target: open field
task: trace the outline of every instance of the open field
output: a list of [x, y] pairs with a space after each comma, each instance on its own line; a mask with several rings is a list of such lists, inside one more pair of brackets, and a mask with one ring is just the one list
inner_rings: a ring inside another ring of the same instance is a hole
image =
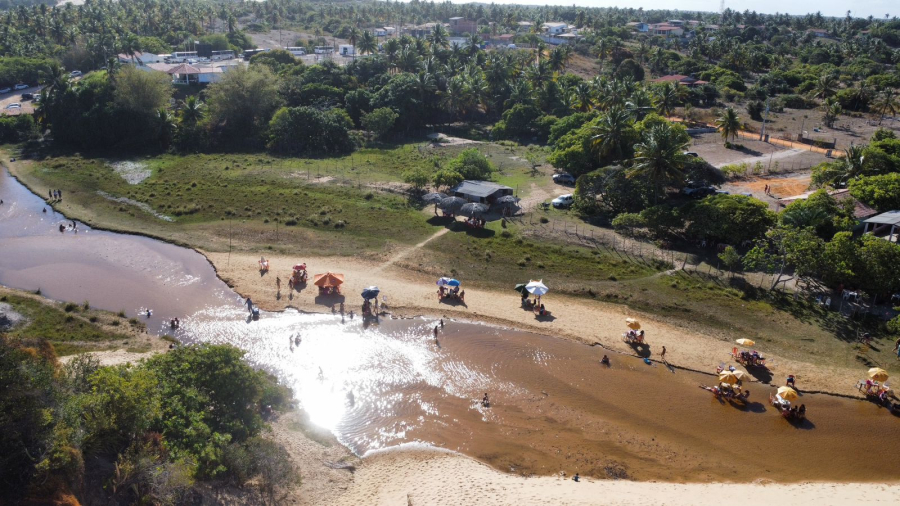
[[760, 162], [765, 169], [774, 172], [794, 171], [811, 167], [828, 160], [824, 155], [801, 149], [794, 149], [745, 138], [738, 138], [735, 142], [744, 146], [745, 150], [726, 149], [720, 133], [707, 133], [692, 136], [690, 150], [697, 153], [704, 159], [715, 167], [721, 167], [725, 165], [746, 163], [751, 167]]

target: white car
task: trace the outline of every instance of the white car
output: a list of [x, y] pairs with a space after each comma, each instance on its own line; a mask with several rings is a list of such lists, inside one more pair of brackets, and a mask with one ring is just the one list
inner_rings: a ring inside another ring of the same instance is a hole
[[11, 103], [6, 105], [5, 109], [9, 110], [12, 109], [21, 109], [21, 104], [19, 103]]
[[20, 90], [27, 89], [29, 86], [26, 84], [19, 83], [21, 84], [16, 84], [14, 87], [15, 90]]
[[11, 88], [8, 87], [0, 89], [0, 94], [5, 94], [11, 92]]
[[75, 71], [70, 72], [70, 77], [77, 77], [82, 76], [82, 72], [78, 70], [73, 70]]
[[552, 200], [551, 203], [553, 207], [558, 208], [565, 209], [570, 207], [574, 202], [574, 198], [572, 194], [566, 194], [558, 197]]

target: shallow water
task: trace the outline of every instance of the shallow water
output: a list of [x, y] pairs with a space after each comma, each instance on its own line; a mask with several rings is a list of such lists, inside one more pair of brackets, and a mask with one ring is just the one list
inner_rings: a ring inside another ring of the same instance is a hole
[[[469, 323], [447, 321], [436, 343], [431, 332], [436, 322], [428, 319], [398, 320], [384, 319], [366, 327], [360, 319], [343, 319], [338, 315], [312, 315], [295, 312], [263, 313], [259, 321], [250, 321], [239, 297], [215, 277], [212, 267], [196, 252], [147, 238], [92, 230], [79, 223], [78, 233], [57, 231], [62, 215], [41, 212], [44, 203], [3, 172], [0, 182], [0, 284], [31, 290], [40, 287], [44, 295], [60, 300], [91, 301], [93, 306], [136, 314], [148, 306], [155, 309], [149, 327], [159, 333], [169, 330], [162, 323], [175, 314], [183, 319], [176, 337], [185, 342], [233, 343], [245, 350], [249, 361], [279, 376], [293, 391], [312, 422], [333, 432], [342, 443], [358, 454], [409, 442], [420, 442], [466, 453], [508, 472], [550, 474], [561, 471], [599, 477], [616, 476], [640, 479], [750, 481], [763, 477], [778, 481], [823, 480], [893, 481], [900, 472], [900, 460], [884, 454], [900, 436], [900, 421], [870, 403], [819, 395], [803, 395], [811, 420], [799, 427], [787, 423], [767, 405], [769, 387], [751, 386], [751, 403], [744, 407], [716, 401], [697, 385], [711, 382], [710, 376], [647, 365], [636, 358], [612, 355], [612, 368], [599, 366], [603, 350], [559, 339]], [[478, 400], [488, 391], [493, 407], [484, 409]]]

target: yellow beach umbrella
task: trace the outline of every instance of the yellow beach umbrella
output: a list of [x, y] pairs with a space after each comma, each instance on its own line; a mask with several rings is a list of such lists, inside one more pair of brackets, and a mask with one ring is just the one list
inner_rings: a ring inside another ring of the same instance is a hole
[[868, 370], [868, 374], [869, 378], [876, 381], [882, 382], [887, 380], [889, 376], [887, 372], [883, 369], [875, 367]]
[[746, 373], [743, 371], [739, 370], [735, 370], [730, 372], [739, 380], [743, 380]]
[[795, 401], [799, 396], [796, 390], [792, 388], [786, 386], [782, 386], [777, 389], [777, 394], [783, 399], [787, 401]]
[[755, 345], [755, 342], [752, 340], [744, 338], [736, 339], [736, 343], [743, 346], [747, 347], [751, 347]]
[[720, 373], [718, 378], [720, 382], [725, 383], [731, 385], [738, 383], [739, 379], [733, 372], [729, 371], [724, 371]]
[[640, 323], [635, 319], [633, 318], [626, 318], [626, 325], [630, 328], [634, 330], [639, 330], [641, 327]]

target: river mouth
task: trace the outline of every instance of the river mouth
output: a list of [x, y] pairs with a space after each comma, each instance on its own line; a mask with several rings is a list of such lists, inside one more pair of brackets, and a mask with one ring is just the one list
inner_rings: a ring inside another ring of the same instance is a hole
[[[79, 223], [77, 230], [58, 231], [58, 225], [72, 222], [54, 212], [6, 173], [0, 175], [0, 284], [35, 291], [55, 299], [90, 302], [96, 307], [138, 315], [148, 307], [154, 309], [147, 326], [155, 333], [172, 333], [183, 342], [231, 343], [247, 351], [248, 361], [279, 376], [290, 387], [313, 423], [329, 430], [356, 455], [416, 441], [470, 455], [506, 472], [547, 475], [564, 471], [593, 477], [677, 481], [877, 481], [893, 481], [900, 472], [900, 460], [884, 454], [900, 436], [899, 421], [871, 403], [820, 395], [802, 395], [810, 419], [800, 426], [790, 425], [768, 406], [769, 386], [750, 385], [750, 403], [745, 406], [717, 401], [697, 385], [713, 381], [711, 376], [647, 364], [636, 358], [611, 354], [611, 368], [598, 363], [605, 350], [560, 339], [465, 322], [447, 321], [435, 342], [433, 319], [394, 320], [387, 317], [366, 326], [360, 318], [287, 312], [262, 314], [259, 320], [251, 320], [239, 297], [217, 278], [211, 265], [197, 252], [147, 238], [93, 230]], [[181, 328], [173, 332], [165, 324], [172, 315], [182, 318]], [[479, 402], [486, 391], [493, 405], [485, 409]]]

